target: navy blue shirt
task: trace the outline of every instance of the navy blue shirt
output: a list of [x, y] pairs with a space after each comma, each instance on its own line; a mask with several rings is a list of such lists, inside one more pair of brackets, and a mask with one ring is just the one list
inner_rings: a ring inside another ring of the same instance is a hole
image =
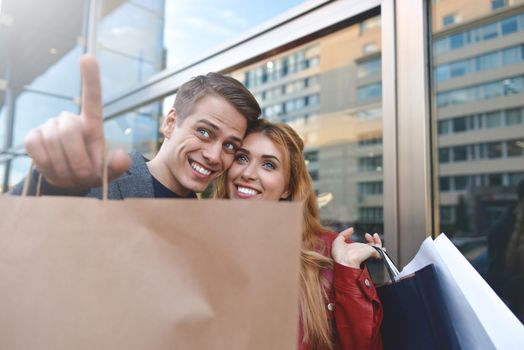
[[172, 191], [161, 183], [154, 177], [152, 177], [153, 181], [154, 195], [155, 198], [177, 198], [194, 199], [198, 198], [194, 192], [190, 192], [187, 196], [181, 196], [176, 193]]

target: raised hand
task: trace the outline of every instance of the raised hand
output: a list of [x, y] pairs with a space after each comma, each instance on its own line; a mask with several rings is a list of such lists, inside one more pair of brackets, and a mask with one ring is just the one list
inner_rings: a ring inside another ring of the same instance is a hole
[[[80, 68], [83, 81], [81, 114], [77, 115], [67, 112], [62, 112], [58, 117], [52, 118], [42, 125], [30, 131], [25, 140], [25, 146], [36, 167], [48, 182], [55, 186], [65, 188], [86, 188], [99, 186], [102, 184], [103, 160], [105, 149], [105, 139], [103, 131], [103, 110], [100, 77], [97, 60], [92, 56], [86, 55], [80, 59]], [[108, 155], [108, 166], [109, 180], [116, 178], [129, 168], [131, 161], [128, 155], [122, 149]]]
[[333, 242], [331, 251], [334, 261], [345, 266], [355, 268], [360, 268], [360, 265], [366, 260], [370, 258], [381, 259], [380, 255], [371, 245], [382, 246], [381, 241], [377, 234], [373, 235], [366, 234], [366, 239], [369, 243], [368, 244], [355, 242], [351, 243], [345, 243], [350, 238], [354, 231], [353, 228], [349, 228], [339, 234]]

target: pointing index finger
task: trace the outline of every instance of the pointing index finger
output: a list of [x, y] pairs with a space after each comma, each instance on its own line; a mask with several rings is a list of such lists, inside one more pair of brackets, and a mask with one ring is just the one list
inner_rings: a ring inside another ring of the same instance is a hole
[[102, 102], [100, 77], [98, 65], [95, 57], [91, 55], [84, 55], [80, 60], [80, 67], [82, 79], [82, 96], [81, 115], [85, 130], [89, 138], [98, 139], [103, 136], [102, 111], [103, 111]]

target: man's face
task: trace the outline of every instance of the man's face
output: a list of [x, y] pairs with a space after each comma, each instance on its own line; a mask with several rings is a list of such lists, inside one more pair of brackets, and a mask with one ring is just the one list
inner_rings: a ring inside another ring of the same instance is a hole
[[176, 110], [172, 109], [166, 118], [163, 127], [165, 139], [161, 152], [165, 165], [168, 170], [166, 185], [180, 195], [187, 195], [190, 191], [201, 192], [217, 177], [230, 166], [234, 158], [236, 150], [240, 147], [247, 127], [247, 121], [229, 102], [218, 96], [209, 95], [198, 100], [190, 114], [183, 121], [177, 120]]

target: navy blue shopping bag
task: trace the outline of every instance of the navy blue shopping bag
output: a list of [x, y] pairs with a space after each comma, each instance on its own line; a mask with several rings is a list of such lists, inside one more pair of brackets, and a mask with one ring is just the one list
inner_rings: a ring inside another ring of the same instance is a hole
[[428, 265], [409, 277], [395, 281], [393, 270], [398, 271], [394, 266], [389, 266], [392, 262], [379, 247], [378, 252], [384, 257], [382, 261], [390, 278], [390, 283], [377, 287], [377, 292], [383, 306], [384, 316], [381, 331], [384, 350], [441, 350], [461, 350], [454, 328], [452, 326], [446, 303], [443, 297], [441, 286], [438, 281], [434, 265]]

